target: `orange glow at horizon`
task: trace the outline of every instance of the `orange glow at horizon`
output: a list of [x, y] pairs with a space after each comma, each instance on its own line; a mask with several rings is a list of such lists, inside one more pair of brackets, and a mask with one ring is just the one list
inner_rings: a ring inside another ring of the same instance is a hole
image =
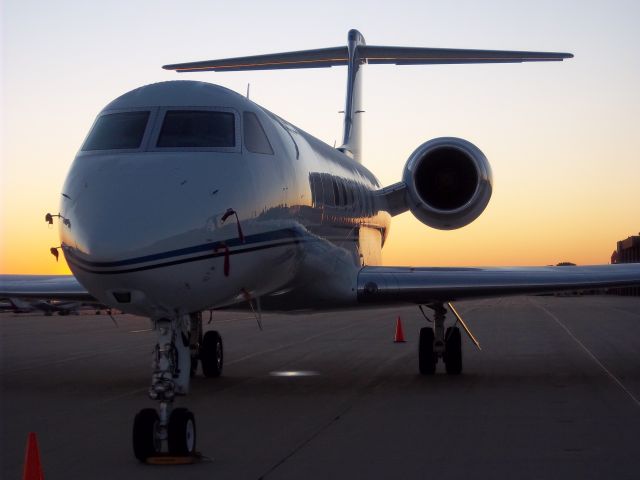
[[556, 231], [551, 227], [545, 231], [522, 231], [510, 230], [506, 227], [487, 228], [475, 227], [471, 225], [458, 231], [437, 231], [421, 224], [408, 213], [394, 219], [391, 228], [391, 234], [383, 251], [383, 260], [385, 265], [409, 266], [535, 266], [554, 265], [561, 262], [570, 262], [580, 265], [602, 264], [609, 263], [611, 254], [616, 249], [616, 242], [638, 233], [623, 227], [624, 232], [616, 237], [614, 231], [592, 230], [586, 239], [580, 229], [572, 231], [565, 226]]
[[[491, 203], [486, 212], [471, 225], [455, 231], [439, 231], [422, 224], [408, 212], [394, 218], [383, 254], [383, 265], [414, 266], [470, 266], [547, 265], [567, 261], [582, 265], [608, 263], [617, 241], [638, 233], [637, 222], [623, 217], [606, 216], [605, 211], [597, 215], [602, 221], [595, 222], [587, 216], [569, 223], [556, 219], [540, 222], [545, 213], [531, 213], [529, 223], [532, 228], [511, 228], [512, 222], [528, 215], [511, 212], [506, 208], [504, 212], [492, 212]], [[62, 254], [58, 263], [48, 249], [58, 245], [58, 225], [50, 226], [45, 223], [43, 214], [33, 218], [42, 217], [41, 221], [24, 221], [25, 216], [14, 212], [4, 218], [4, 225], [16, 230], [9, 233], [6, 229], [3, 236], [0, 272], [7, 274], [70, 274], [69, 269]], [[37, 205], [24, 208], [21, 212], [40, 213]], [[533, 226], [544, 224], [543, 229]]]
[[[2, 220], [5, 226], [1, 248], [0, 261], [0, 273], [7, 274], [67, 274], [71, 273], [62, 254], [60, 254], [58, 262], [50, 252], [50, 248], [59, 245], [57, 225], [49, 226], [44, 222], [44, 213], [42, 213], [42, 222], [12, 221], [11, 216]], [[12, 225], [12, 229], [17, 227], [18, 231], [9, 232], [5, 229], [7, 225]]]

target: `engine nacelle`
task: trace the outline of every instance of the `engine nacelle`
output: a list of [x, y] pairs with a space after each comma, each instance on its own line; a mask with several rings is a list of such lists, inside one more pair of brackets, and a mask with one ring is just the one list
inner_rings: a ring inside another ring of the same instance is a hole
[[463, 139], [452, 137], [443, 137], [431, 140], [421, 145], [411, 154], [404, 168], [403, 181], [406, 187], [406, 201], [411, 212], [423, 223], [431, 227], [446, 230], [459, 228], [469, 224], [483, 212], [489, 202], [492, 192], [492, 172], [487, 158], [475, 145]]

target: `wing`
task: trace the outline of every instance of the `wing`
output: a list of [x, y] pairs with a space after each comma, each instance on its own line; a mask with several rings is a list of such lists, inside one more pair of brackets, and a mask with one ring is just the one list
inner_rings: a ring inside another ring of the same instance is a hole
[[0, 298], [32, 298], [56, 300], [85, 301], [97, 301], [94, 297], [90, 295], [84, 287], [80, 285], [74, 277], [70, 275], [0, 275]]
[[568, 290], [579, 290], [640, 285], [640, 264], [627, 264], [584, 266], [532, 267], [486, 268], [422, 268], [400, 267], [364, 267], [359, 273], [357, 291], [359, 303], [380, 304], [407, 303], [424, 304], [436, 301], [451, 301], [472, 298], [482, 298], [524, 294], [535, 294]]

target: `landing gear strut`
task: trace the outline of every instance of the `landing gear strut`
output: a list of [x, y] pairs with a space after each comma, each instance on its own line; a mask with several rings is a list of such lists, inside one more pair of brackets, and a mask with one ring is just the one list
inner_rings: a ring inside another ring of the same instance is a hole
[[435, 373], [437, 361], [441, 358], [445, 364], [446, 372], [451, 375], [456, 375], [462, 373], [462, 359], [461, 336], [460, 329], [456, 326], [448, 327], [445, 332], [445, 319], [447, 311], [443, 304], [440, 303], [427, 306], [434, 311], [434, 327], [424, 327], [420, 329], [419, 352], [419, 370], [422, 375], [431, 375]]
[[190, 377], [195, 373], [198, 357], [202, 361], [206, 376], [209, 355], [206, 339], [213, 333], [217, 336], [220, 352], [218, 375], [222, 370], [222, 342], [217, 332], [207, 332], [203, 339], [200, 313], [172, 318], [153, 319], [154, 329], [159, 333], [153, 356], [153, 370], [149, 397], [158, 402], [158, 409], [146, 408], [142, 410], [135, 416], [133, 428], [133, 447], [136, 458], [144, 462], [149, 458], [165, 452], [177, 456], [193, 456], [196, 451], [196, 425], [193, 413], [185, 408], [173, 408], [173, 401], [176, 395], [184, 395], [188, 394]]

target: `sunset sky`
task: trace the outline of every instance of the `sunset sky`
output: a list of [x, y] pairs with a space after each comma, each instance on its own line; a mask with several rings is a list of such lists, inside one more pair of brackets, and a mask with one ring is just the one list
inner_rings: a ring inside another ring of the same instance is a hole
[[640, 2], [634, 1], [366, 1], [132, 1], [64, 1], [4, 0], [2, 7], [2, 136], [0, 273], [67, 273], [65, 262], [56, 263], [48, 249], [59, 244], [57, 228], [45, 225], [44, 213], [57, 213], [62, 183], [73, 158], [97, 113], [112, 99], [140, 85], [174, 79], [193, 79], [220, 84], [243, 93], [250, 82], [252, 99], [331, 145], [340, 137], [347, 68], [254, 72], [178, 74], [159, 68], [168, 63], [344, 45], [349, 28], [358, 28], [372, 45], [529, 50], [572, 52], [576, 57], [563, 62], [493, 65], [409, 66], [366, 66], [364, 86], [365, 125], [364, 163], [385, 185], [399, 181], [406, 158], [420, 143], [437, 136], [465, 137], [483, 150], [492, 165], [495, 183], [494, 195], [485, 213], [471, 225], [456, 231], [441, 232], [424, 226], [407, 213], [395, 218], [383, 256], [386, 265], [545, 265], [567, 260], [580, 264], [607, 263], [616, 241], [640, 232]]

